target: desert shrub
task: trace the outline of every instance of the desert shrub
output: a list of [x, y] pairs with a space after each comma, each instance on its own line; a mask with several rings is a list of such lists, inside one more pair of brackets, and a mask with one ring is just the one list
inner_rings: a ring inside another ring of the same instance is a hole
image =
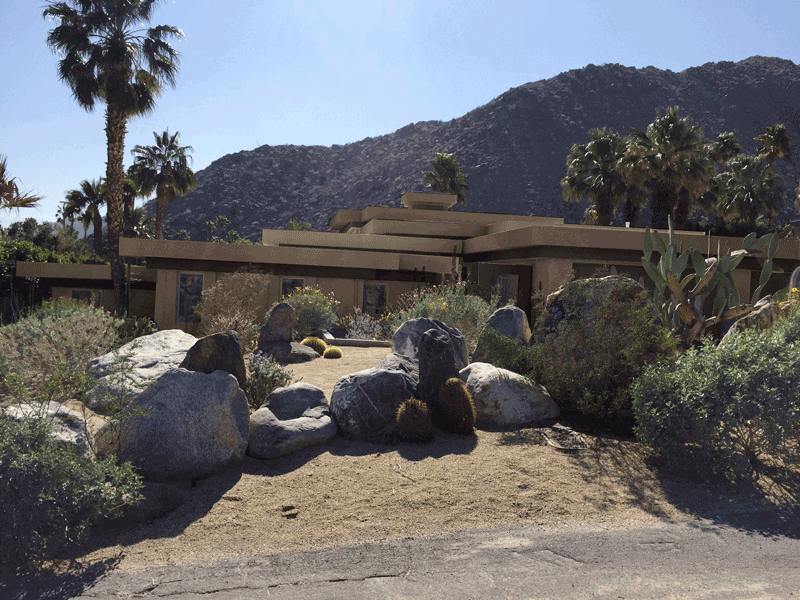
[[699, 347], [648, 366], [631, 387], [637, 435], [640, 440], [651, 445], [665, 458], [671, 461], [683, 461], [688, 456], [731, 470], [740, 476], [758, 464], [759, 457], [765, 454], [790, 462], [797, 462], [800, 436], [800, 345], [800, 315], [796, 312], [764, 331], [748, 330], [739, 332], [716, 347], [708, 339]]
[[499, 296], [493, 296], [489, 302], [476, 295], [468, 294], [466, 284], [461, 283], [454, 286], [446, 285], [415, 290], [401, 297], [398, 308], [389, 318], [394, 331], [407, 320], [424, 317], [439, 320], [446, 324], [459, 330], [466, 340], [468, 354], [473, 354], [479, 335], [489, 318], [499, 305]]
[[137, 338], [155, 333], [159, 330], [156, 324], [152, 319], [145, 317], [134, 317], [131, 316], [122, 318], [122, 322], [117, 331], [117, 339], [114, 345], [117, 347], [127, 344]]
[[310, 336], [303, 339], [301, 343], [303, 345], [305, 345], [316, 351], [318, 354], [323, 355], [328, 345], [321, 339], [313, 336]]
[[[645, 292], [636, 282], [623, 278], [605, 292], [595, 295], [592, 290], [582, 296], [597, 298], [592, 310], [574, 310], [573, 318], [561, 320], [555, 332], [551, 330], [547, 312], [543, 314], [536, 325], [534, 338], [541, 341], [531, 346], [535, 365], [540, 369], [538, 382], [544, 385], [563, 411], [577, 415], [590, 415], [594, 419], [615, 419], [630, 416], [630, 385], [646, 365], [674, 352], [676, 342], [668, 330], [660, 324]], [[597, 286], [601, 280], [581, 280], [570, 283], [565, 289], [567, 303], [573, 286]]]
[[404, 401], [399, 407], [396, 415], [395, 430], [398, 437], [401, 441], [413, 443], [430, 441], [433, 437], [432, 423], [430, 413], [426, 404], [420, 400], [411, 398]]
[[440, 388], [438, 398], [433, 410], [432, 420], [441, 430], [466, 435], [473, 433], [476, 419], [476, 413], [472, 397], [464, 382], [458, 378], [450, 378]]
[[261, 273], [240, 271], [217, 281], [215, 285], [203, 291], [201, 301], [198, 310], [204, 334], [224, 333], [231, 330], [236, 331], [243, 351], [246, 354], [254, 350], [269, 307], [269, 277]]
[[337, 347], [331, 346], [325, 349], [323, 354], [323, 358], [330, 359], [337, 359], [342, 358], [343, 354], [341, 349]]
[[393, 332], [389, 319], [385, 317], [375, 320], [371, 315], [364, 313], [358, 308], [354, 313], [346, 317], [342, 320], [342, 324], [347, 330], [347, 338], [352, 339], [381, 340], [391, 339]]
[[117, 332], [122, 322], [101, 309], [80, 301], [70, 300], [59, 300], [44, 303], [25, 318], [0, 329], [0, 379], [4, 380], [17, 400], [24, 401], [37, 397], [55, 401], [62, 401], [83, 390], [85, 383], [85, 366], [88, 361], [109, 351], [117, 339]]
[[64, 546], [81, 540], [86, 534], [90, 519], [111, 516], [121, 507], [138, 501], [141, 482], [129, 463], [118, 465], [113, 458], [96, 461], [81, 459], [72, 447], [59, 444], [50, 434], [50, 423], [45, 419], [32, 419], [19, 422], [0, 419], [0, 505], [4, 506], [0, 514], [0, 562], [22, 567], [32, 561], [48, 558]]
[[496, 367], [505, 369], [536, 380], [541, 379], [543, 364], [543, 357], [538, 346], [530, 347], [518, 340], [507, 337], [490, 328], [486, 328], [481, 335], [481, 342], [485, 357], [482, 362], [488, 362]]
[[276, 389], [287, 385], [292, 381], [293, 375], [292, 371], [287, 371], [271, 357], [266, 357], [259, 354], [253, 354], [248, 363], [248, 371], [246, 395], [250, 407], [256, 410], [261, 406], [269, 394]]
[[295, 327], [298, 337], [310, 335], [326, 329], [338, 323], [338, 316], [335, 311], [339, 304], [332, 293], [326, 294], [318, 289], [308, 286], [301, 288], [296, 288], [282, 300], [294, 308], [297, 319]]

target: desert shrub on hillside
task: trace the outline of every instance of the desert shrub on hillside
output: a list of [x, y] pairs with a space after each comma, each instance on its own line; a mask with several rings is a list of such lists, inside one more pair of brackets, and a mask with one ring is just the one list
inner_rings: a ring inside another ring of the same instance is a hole
[[459, 330], [466, 340], [468, 354], [474, 352], [480, 334], [489, 318], [499, 305], [499, 296], [494, 296], [488, 301], [478, 296], [467, 293], [467, 284], [461, 283], [454, 286], [446, 285], [417, 289], [402, 296], [396, 310], [388, 317], [394, 331], [407, 320], [422, 317], [440, 320], [444, 323]]
[[347, 338], [354, 339], [379, 340], [390, 340], [394, 331], [388, 318], [384, 317], [377, 319], [357, 308], [354, 313], [343, 318], [341, 325], [347, 329]]
[[210, 288], [203, 291], [199, 311], [204, 334], [224, 333], [231, 330], [236, 331], [244, 354], [250, 352], [256, 347], [261, 327], [268, 311], [269, 289], [269, 277], [261, 273], [241, 271], [219, 280]]
[[776, 457], [787, 463], [796, 463], [800, 457], [800, 372], [800, 313], [796, 311], [766, 331], [750, 330], [740, 331], [717, 346], [707, 340], [699, 347], [649, 365], [637, 379], [631, 389], [637, 436], [671, 461], [700, 460], [722, 466], [740, 475], [757, 466], [762, 455]]
[[332, 293], [327, 294], [318, 289], [308, 286], [301, 288], [296, 288], [282, 300], [294, 308], [297, 319], [295, 327], [298, 337], [303, 337], [327, 330], [330, 327], [337, 324], [339, 320], [336, 310], [339, 304]]

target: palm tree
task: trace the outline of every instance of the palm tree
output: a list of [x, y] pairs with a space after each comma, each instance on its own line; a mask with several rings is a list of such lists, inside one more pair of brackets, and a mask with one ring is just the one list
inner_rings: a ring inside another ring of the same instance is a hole
[[590, 140], [587, 144], [574, 144], [566, 160], [567, 174], [561, 181], [563, 200], [579, 202], [586, 198], [594, 207], [594, 224], [608, 226], [618, 205], [628, 198], [628, 189], [617, 167], [618, 161], [624, 156], [627, 145], [625, 139], [612, 131], [604, 128], [589, 130]]
[[785, 158], [792, 163], [791, 149], [792, 141], [787, 132], [785, 125], [781, 124], [776, 124], [768, 127], [765, 133], [753, 139], [760, 144], [755, 154], [764, 158], [769, 169], [774, 172], [775, 164], [778, 158]]
[[145, 29], [159, 0], [48, 0], [42, 16], [55, 18], [59, 23], [48, 32], [47, 43], [61, 58], [58, 63], [59, 77], [69, 85], [78, 104], [90, 112], [99, 100], [106, 103], [105, 127], [107, 142], [107, 163], [106, 178], [108, 201], [108, 234], [113, 261], [112, 270], [118, 311], [123, 312], [127, 309], [127, 294], [124, 284], [124, 265], [118, 254], [118, 240], [123, 228], [123, 159], [127, 118], [148, 113], [154, 109], [156, 98], [167, 84], [174, 87], [178, 69], [178, 54], [167, 41], [183, 35], [176, 27], [162, 25]]
[[715, 177], [718, 185], [718, 208], [726, 217], [737, 216], [747, 220], [752, 230], [759, 216], [771, 217], [778, 213], [784, 202], [784, 183], [780, 175], [774, 173], [767, 159], [763, 156], [741, 155], [729, 160], [729, 169]]
[[664, 228], [668, 227], [668, 217], [674, 214], [676, 226], [680, 227], [688, 218], [689, 212], [695, 203], [709, 187], [714, 165], [708, 143], [703, 140], [702, 129], [689, 123], [688, 118], [679, 118], [678, 107], [668, 109], [664, 116], [659, 116], [644, 131], [633, 128], [627, 152], [618, 165], [628, 185], [645, 190], [650, 194], [652, 212], [651, 223], [653, 227]]
[[42, 198], [30, 193], [21, 193], [14, 177], [10, 177], [7, 168], [7, 157], [0, 153], [0, 209], [14, 209], [34, 207]]
[[68, 191], [66, 195], [66, 205], [64, 212], [69, 220], [75, 214], [86, 228], [89, 223], [93, 225], [94, 246], [94, 253], [99, 256], [103, 254], [102, 232], [103, 220], [100, 207], [107, 202], [106, 188], [102, 180], [84, 180], [80, 182], [79, 189]]
[[437, 153], [435, 159], [429, 163], [433, 171], [427, 171], [423, 172], [424, 181], [426, 186], [437, 192], [456, 195], [458, 203], [466, 205], [465, 193], [472, 193], [467, 184], [466, 178], [459, 165], [456, 161], [453, 153]]
[[187, 153], [193, 150], [190, 146], [179, 146], [179, 131], [170, 136], [167, 130], [160, 135], [153, 131], [156, 145], [150, 146], [137, 145], [131, 150], [135, 157], [135, 161], [131, 168], [132, 177], [138, 184], [143, 194], [156, 193], [156, 210], [155, 233], [156, 239], [162, 239], [163, 217], [164, 204], [174, 199], [175, 195], [184, 195], [197, 187], [196, 176], [188, 164], [192, 157]]

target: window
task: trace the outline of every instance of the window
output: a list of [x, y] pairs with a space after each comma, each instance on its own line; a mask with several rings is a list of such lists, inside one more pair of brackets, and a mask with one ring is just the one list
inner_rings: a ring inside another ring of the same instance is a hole
[[516, 304], [518, 297], [518, 275], [507, 274], [505, 275], [498, 275], [497, 280], [497, 289], [500, 299], [500, 305], [503, 306], [509, 303]]
[[283, 278], [281, 286], [281, 299], [291, 294], [294, 289], [302, 288], [304, 281], [302, 278]]
[[383, 314], [385, 310], [386, 288], [386, 284], [378, 284], [364, 283], [364, 294], [362, 311], [366, 314], [376, 315]]
[[178, 294], [176, 304], [176, 322], [183, 323], [195, 323], [200, 322], [200, 318], [194, 311], [194, 307], [201, 300], [203, 284], [203, 274], [194, 274], [180, 273], [179, 277]]

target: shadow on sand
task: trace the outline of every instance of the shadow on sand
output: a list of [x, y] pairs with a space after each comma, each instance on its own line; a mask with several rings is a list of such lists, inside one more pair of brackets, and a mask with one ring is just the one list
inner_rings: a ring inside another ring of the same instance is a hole
[[618, 484], [623, 483], [638, 505], [648, 513], [663, 519], [669, 518], [657, 499], [664, 497], [668, 503], [682, 512], [703, 521], [765, 536], [782, 536], [797, 539], [800, 533], [800, 473], [782, 465], [765, 463], [758, 466], [758, 470], [746, 477], [734, 479], [712, 471], [688, 460], [678, 464], [669, 464], [655, 456], [648, 447], [633, 441], [609, 436], [597, 436], [590, 451], [576, 455], [576, 460], [584, 466], [584, 480], [594, 485], [602, 485], [612, 477]]

